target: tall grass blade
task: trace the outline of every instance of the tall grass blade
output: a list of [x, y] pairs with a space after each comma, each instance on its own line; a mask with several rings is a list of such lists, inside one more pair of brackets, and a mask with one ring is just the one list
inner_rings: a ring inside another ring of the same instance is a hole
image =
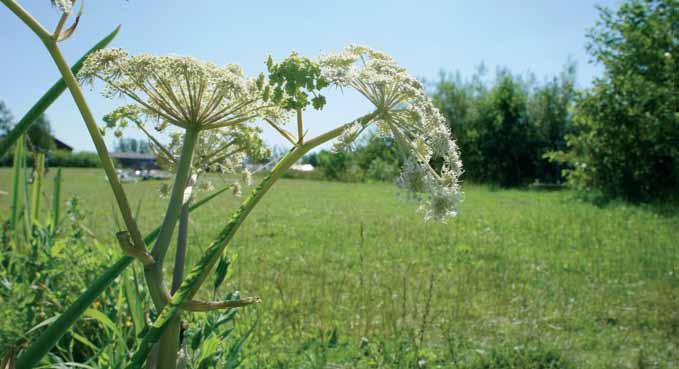
[[[111, 266], [91, 284], [83, 294], [72, 304], [67, 308], [65, 312], [36, 339], [26, 350], [21, 353], [16, 362], [16, 369], [31, 369], [55, 346], [60, 339], [87, 309], [94, 301], [132, 262], [135, 258], [128, 256], [123, 256]], [[192, 205], [189, 210], [191, 212], [199, 208], [230, 188], [232, 186], [226, 186]], [[160, 231], [160, 226], [143, 238], [147, 246], [155, 241]]]
[[123, 285], [125, 298], [128, 306], [129, 311], [132, 321], [136, 337], [140, 334], [144, 327], [145, 322], [144, 321], [143, 300], [138, 289], [136, 274], [133, 267], [131, 270], [133, 278], [124, 278]]
[[56, 234], [57, 229], [60, 219], [60, 210], [61, 194], [62, 172], [62, 168], [58, 168], [56, 174], [54, 178], [54, 185], [52, 197], [51, 232], [53, 235]]
[[[0, 159], [4, 156], [12, 145], [23, 135], [37, 118], [46, 111], [46, 109], [66, 90], [66, 85], [63, 79], [60, 79], [39, 99], [4, 138], [0, 143]], [[105, 47], [112, 41], [120, 30], [120, 25], [116, 29], [94, 46], [75, 63], [71, 69], [74, 75], [78, 73], [87, 57], [92, 53]]]
[[39, 222], [40, 200], [43, 182], [44, 180], [44, 167], [45, 157], [44, 153], [37, 153], [34, 157], [34, 174], [31, 192], [31, 211], [32, 219], [31, 219], [33, 226]]
[[10, 220], [10, 227], [14, 232], [17, 226], [20, 202], [20, 198], [19, 194], [21, 186], [21, 181], [22, 175], [21, 171], [22, 165], [21, 163], [25, 160], [24, 155], [24, 142], [25, 138], [22, 134], [17, 141], [14, 154], [13, 163], [13, 173], [12, 196]]

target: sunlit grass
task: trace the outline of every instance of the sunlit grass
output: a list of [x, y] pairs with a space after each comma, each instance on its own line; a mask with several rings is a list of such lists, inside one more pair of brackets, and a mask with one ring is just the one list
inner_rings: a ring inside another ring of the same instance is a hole
[[[651, 209], [615, 203], [602, 209], [574, 199], [571, 192], [494, 191], [486, 187], [467, 186], [461, 215], [445, 224], [425, 223], [412, 204], [390, 184], [352, 184], [282, 179], [255, 210], [229, 248], [238, 255], [234, 277], [229, 285], [246, 296], [259, 295], [264, 302], [244, 315], [243, 319], [260, 318], [248, 365], [273, 368], [278, 361], [288, 367], [321, 367], [329, 362], [358, 367], [405, 367], [423, 359], [429, 368], [457, 361], [465, 365], [502, 347], [512, 350], [534, 347], [547, 347], [578, 368], [674, 367], [678, 364], [679, 322], [679, 216], [656, 213]], [[64, 169], [63, 200], [79, 195], [89, 229], [105, 244], [116, 229], [114, 200], [100, 171]], [[193, 215], [189, 247], [196, 256], [228, 219], [238, 201], [225, 194]], [[163, 210], [155, 181], [124, 185], [134, 208], [141, 200], [140, 223], [144, 233], [161, 223]], [[9, 191], [10, 172], [3, 168], [0, 172], [0, 190]], [[0, 209], [9, 208], [9, 196], [0, 196]]]

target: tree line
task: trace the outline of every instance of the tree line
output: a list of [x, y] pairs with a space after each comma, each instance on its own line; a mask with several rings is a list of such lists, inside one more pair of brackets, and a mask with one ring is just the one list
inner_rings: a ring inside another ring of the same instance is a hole
[[[538, 183], [559, 184], [565, 182], [581, 192], [635, 201], [676, 198], [679, 184], [679, 0], [627, 0], [617, 9], [599, 8], [599, 22], [588, 31], [587, 52], [604, 71], [588, 88], [578, 89], [575, 85], [576, 65], [569, 61], [560, 74], [540, 83], [532, 74], [515, 74], [506, 69], [499, 69], [491, 79], [483, 66], [470, 78], [464, 79], [458, 74], [442, 74], [439, 80], [431, 84], [431, 92], [438, 107], [447, 119], [459, 146], [465, 168], [464, 180], [510, 187]], [[324, 177], [343, 180], [388, 179], [396, 175], [399, 159], [390, 155], [390, 142], [374, 137], [366, 140], [364, 145], [351, 152], [333, 153], [327, 150], [310, 156], [307, 161], [318, 166]], [[375, 176], [376, 168], [387, 168]]]

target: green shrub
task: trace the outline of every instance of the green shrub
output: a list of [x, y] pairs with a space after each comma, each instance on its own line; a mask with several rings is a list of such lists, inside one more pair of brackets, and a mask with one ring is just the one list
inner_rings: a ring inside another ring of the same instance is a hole
[[679, 105], [679, 45], [676, 41], [676, 28], [679, 23], [679, 0], [651, 0], [647, 1], [629, 0], [615, 12], [601, 8], [599, 25], [590, 32], [590, 53], [605, 69], [604, 77], [595, 80], [593, 88], [581, 95], [577, 102], [574, 119], [575, 133], [568, 138], [568, 152], [551, 154], [552, 158], [569, 164], [568, 179], [575, 187], [587, 192], [599, 192], [606, 196], [645, 201], [675, 195], [679, 184], [679, 115], [676, 110]]
[[459, 75], [453, 76], [443, 75], [434, 87], [433, 98], [437, 106], [446, 118], [457, 141], [465, 166], [465, 177], [474, 181], [500, 185], [505, 187], [523, 185], [536, 181], [553, 183], [561, 181], [560, 166], [544, 157], [545, 153], [565, 147], [565, 136], [572, 127], [569, 110], [573, 102], [575, 69], [573, 64], [567, 64], [562, 74], [543, 84], [536, 84], [532, 75], [525, 77], [513, 74], [506, 70], [499, 70], [491, 84], [485, 82], [483, 70], [479, 72], [466, 82]]
[[101, 163], [97, 154], [93, 152], [76, 152], [74, 153], [66, 151], [57, 150], [50, 153], [47, 161], [49, 166], [56, 167], [77, 167], [81, 168], [90, 167], [100, 167]]
[[[0, 324], [0, 352], [6, 352], [8, 347], [30, 341], [37, 332], [27, 333], [34, 326], [61, 313], [64, 305], [73, 300], [83, 286], [89, 284], [110, 258], [110, 247], [105, 247], [89, 236], [82, 224], [84, 220], [77, 199], [68, 200], [67, 222], [63, 223], [56, 234], [51, 234], [49, 230], [36, 227], [32, 230], [32, 235], [27, 242], [16, 242], [7, 229], [0, 248], [0, 278], [4, 283], [0, 284], [0, 320], [9, 324]], [[100, 330], [97, 324], [86, 320], [78, 321], [72, 332], [87, 338], [96, 345], [102, 344]], [[85, 345], [69, 336], [71, 354], [83, 359], [92, 352]], [[111, 290], [101, 296], [95, 308], [105, 310], [112, 309], [115, 304], [115, 291]]]
[[380, 181], [390, 181], [395, 179], [399, 172], [399, 169], [397, 165], [388, 162], [380, 158], [375, 158], [370, 164], [366, 172], [366, 177], [371, 180]]
[[305, 156], [303, 162], [314, 166], [316, 170], [310, 174], [289, 172], [285, 177], [292, 178], [323, 179], [350, 182], [362, 182], [367, 180], [376, 181], [392, 181], [398, 175], [401, 164], [401, 158], [392, 139], [386, 138], [376, 134], [370, 134], [363, 139], [353, 150], [337, 152], [333, 152], [325, 150]]

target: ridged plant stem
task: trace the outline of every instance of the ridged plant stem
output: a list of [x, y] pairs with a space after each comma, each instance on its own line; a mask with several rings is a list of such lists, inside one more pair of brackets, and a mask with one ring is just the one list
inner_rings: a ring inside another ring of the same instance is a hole
[[[160, 296], [164, 289], [163, 284], [163, 262], [168, 249], [174, 229], [182, 209], [185, 189], [189, 179], [195, 146], [198, 140], [199, 133], [198, 129], [186, 129], [181, 154], [177, 164], [174, 184], [166, 213], [161, 228], [160, 233], [151, 253], [156, 263], [144, 269], [151, 296], [157, 309], [159, 310], [165, 305]], [[173, 320], [173, 329], [168, 329], [161, 337], [159, 346], [158, 363], [158, 369], [175, 369], [179, 345], [179, 314]]]
[[182, 150], [176, 168], [176, 172], [172, 190], [170, 197], [169, 202], [161, 227], [160, 233], [151, 253], [156, 263], [146, 268], [145, 269], [145, 275], [151, 297], [157, 309], [161, 309], [164, 305], [164, 301], [161, 296], [165, 290], [163, 279], [163, 264], [171, 239], [172, 234], [176, 225], [182, 207], [184, 192], [191, 170], [191, 165], [193, 158], [194, 149], [198, 139], [199, 131], [195, 129], [187, 129], [184, 136]]

